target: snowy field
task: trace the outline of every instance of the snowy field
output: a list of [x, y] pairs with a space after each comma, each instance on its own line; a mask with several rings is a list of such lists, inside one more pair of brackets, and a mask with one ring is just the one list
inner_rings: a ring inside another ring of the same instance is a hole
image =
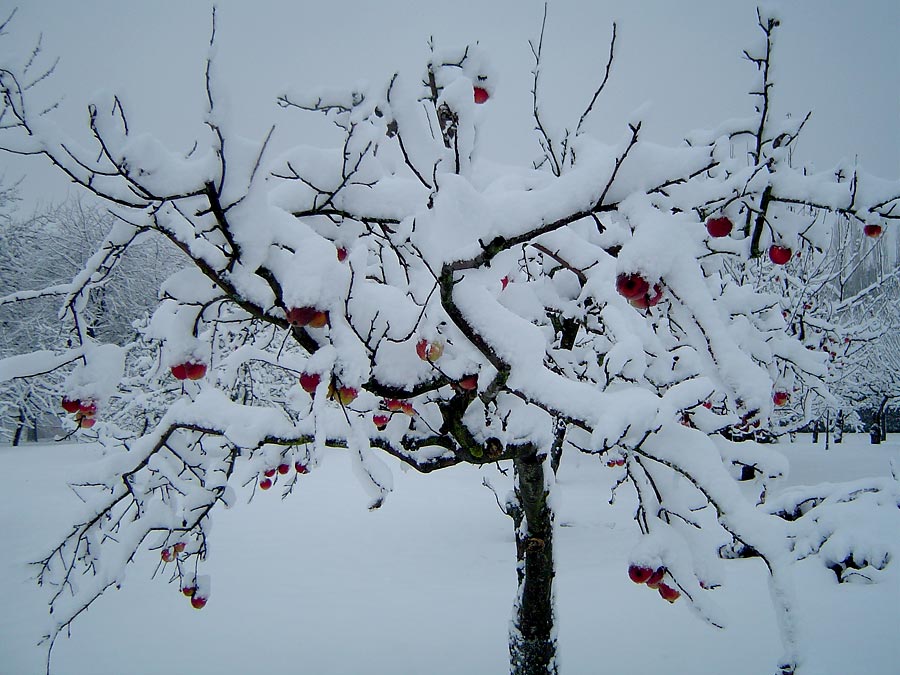
[[[53, 671], [56, 675], [223, 675], [255, 673], [329, 675], [495, 675], [507, 672], [506, 634], [515, 584], [513, 527], [481, 480], [486, 477], [504, 490], [509, 481], [493, 469], [462, 467], [424, 476], [395, 467], [396, 489], [379, 512], [366, 511], [367, 496], [353, 477], [346, 456], [336, 451], [283, 502], [279, 497], [281, 485], [215, 517], [211, 559], [204, 570], [213, 576], [208, 607], [196, 612], [163, 572], [151, 579], [159, 557], [149, 551], [131, 567], [125, 587], [102, 598], [75, 622], [70, 639], [60, 638], [54, 652]], [[724, 631], [698, 620], [683, 600], [669, 606], [654, 592], [627, 580], [627, 554], [639, 535], [631, 517], [636, 503], [624, 490], [610, 507], [608, 493], [619, 472], [574, 452], [564, 458], [556, 493], [559, 638], [562, 675], [771, 675], [779, 652], [763, 564], [758, 560], [728, 561], [725, 587], [713, 593], [730, 618]], [[4, 544], [0, 567], [0, 675], [29, 675], [43, 671], [43, 650], [36, 645], [48, 620], [45, 592], [28, 579], [35, 572], [25, 562], [40, 558], [66, 531], [81, 505], [65, 484], [88, 474], [98, 455], [92, 446], [68, 444], [0, 448], [0, 530]], [[897, 675], [900, 662], [900, 561], [894, 561], [884, 581], [875, 585], [837, 584], [833, 573], [814, 559], [795, 567], [808, 675]], [[870, 447], [867, 436], [850, 436], [827, 452], [805, 439], [782, 447], [791, 462], [791, 486], [889, 474], [891, 459], [900, 461], [900, 435], [883, 445]], [[898, 538], [900, 533], [885, 531], [884, 538]]]

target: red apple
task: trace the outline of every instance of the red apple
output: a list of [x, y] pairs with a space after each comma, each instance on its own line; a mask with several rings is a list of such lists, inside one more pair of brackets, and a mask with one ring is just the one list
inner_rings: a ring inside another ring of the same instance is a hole
[[618, 458], [615, 462], [615, 466], [620, 467], [624, 466], [626, 462], [625, 458]]
[[358, 390], [352, 387], [346, 387], [342, 386], [332, 392], [332, 398], [340, 404], [343, 405], [349, 405], [358, 395]]
[[616, 460], [612, 459], [609, 459], [606, 464], [608, 468], [614, 468], [616, 465]]
[[338, 261], [343, 262], [347, 257], [348, 253], [347, 249], [343, 247], [339, 247], [336, 252]]
[[323, 327], [328, 324], [329, 320], [329, 315], [327, 311], [316, 311], [311, 320], [309, 321], [308, 326], [314, 328], [319, 328]]
[[266, 470], [265, 469], [264, 476], [270, 478], [275, 476], [277, 470], [275, 468], [271, 468]]
[[505, 290], [511, 280], [509, 276], [508, 275], [501, 278], [501, 290]]
[[641, 584], [646, 583], [653, 573], [653, 570], [648, 567], [634, 564], [629, 566], [628, 571], [629, 577], [634, 583]]
[[313, 394], [316, 390], [321, 380], [321, 376], [317, 373], [302, 373], [299, 379], [299, 382], [302, 389], [308, 393]]
[[878, 238], [882, 233], [882, 227], [874, 224], [865, 225], [863, 229], [864, 233], [867, 237], [873, 238]]
[[272, 483], [271, 479], [267, 478], [265, 478], [260, 481], [259, 485], [260, 489], [264, 490], [268, 490], [272, 487]]
[[639, 274], [619, 274], [616, 280], [616, 289], [619, 294], [629, 300], [646, 295], [649, 289], [649, 283]]
[[195, 593], [191, 598], [191, 605], [196, 609], [202, 609], [207, 603], [207, 598], [197, 595], [195, 591]]
[[478, 375], [469, 375], [459, 380], [458, 384], [460, 388], [466, 391], [472, 391], [477, 389], [478, 383]]
[[399, 400], [395, 399], [385, 399], [384, 404], [388, 411], [396, 412], [401, 410], [403, 406], [403, 402]]
[[308, 468], [301, 462], [297, 461], [294, 466], [297, 473], [301, 474], [305, 474], [309, 473]]
[[788, 401], [790, 397], [788, 392], [780, 391], [776, 391], [773, 396], [774, 405], [780, 407], [785, 405]]
[[671, 603], [674, 603], [680, 596], [680, 592], [664, 583], [660, 583], [658, 587], [658, 591], [661, 597]]
[[196, 586], [186, 586], [181, 589], [181, 591], [185, 597], [190, 597], [194, 596], [197, 590]]
[[646, 583], [650, 588], [657, 589], [659, 586], [664, 576], [666, 571], [664, 567], [661, 567], [652, 572]]
[[186, 542], [178, 542], [173, 545], [173, 549], [175, 553], [181, 553], [185, 550], [186, 546]]
[[416, 345], [416, 351], [419, 358], [424, 361], [428, 359], [428, 354], [429, 342], [425, 339], [421, 339]]
[[374, 424], [378, 430], [382, 430], [386, 427], [388, 423], [390, 418], [386, 415], [377, 414], [372, 417]]
[[167, 548], [163, 548], [160, 553], [162, 561], [167, 563], [172, 561], [175, 557], [171, 549]]
[[653, 292], [652, 296], [649, 292], [636, 297], [629, 299], [629, 303], [634, 307], [640, 309], [647, 309], [656, 305], [662, 297], [662, 289], [659, 284], [655, 284], [653, 288]]
[[479, 86], [475, 86], [473, 92], [474, 96], [474, 100], [476, 104], [482, 104], [486, 102], [489, 98], [489, 94], [487, 90]]
[[728, 218], [723, 216], [723, 217], [710, 218], [706, 223], [706, 228], [710, 236], [714, 238], [719, 238], [728, 236], [731, 232], [733, 228], [733, 222]]
[[96, 403], [90, 399], [88, 400], [80, 401], [79, 408], [79, 412], [86, 416], [91, 416], [95, 415], [97, 410]]
[[63, 397], [61, 404], [64, 410], [69, 413], [75, 413], [79, 411], [80, 407], [80, 401], [77, 399], [70, 399], [66, 397]]
[[789, 261], [792, 255], [792, 251], [790, 248], [776, 245], [772, 245], [769, 249], [768, 253], [771, 261], [777, 265], [784, 265]]
[[713, 404], [712, 403], [711, 401], [706, 401], [701, 405], [705, 408], [708, 409], [712, 409]]
[[287, 309], [286, 316], [287, 320], [291, 325], [300, 327], [305, 326], [313, 319], [318, 312], [317, 308], [311, 307], [304, 307], [296, 308]]
[[171, 372], [174, 378], [181, 381], [187, 379], [187, 364], [179, 364], [171, 367]]
[[415, 416], [415, 411], [412, 403], [408, 401], [400, 401], [400, 411], [409, 416]]
[[281, 463], [283, 464], [279, 464], [277, 468], [277, 472], [282, 475], [286, 475], [289, 471], [290, 469], [290, 465], [285, 463]]
[[78, 418], [78, 427], [88, 429], [93, 427], [96, 422], [96, 418], [89, 416], [85, 416]]
[[201, 379], [206, 375], [207, 367], [205, 363], [192, 363], [194, 362], [185, 364], [185, 372], [187, 379], [196, 381]]
[[443, 344], [439, 342], [430, 342], [425, 339], [421, 339], [416, 346], [416, 352], [420, 359], [424, 361], [433, 362], [437, 361], [443, 355]]

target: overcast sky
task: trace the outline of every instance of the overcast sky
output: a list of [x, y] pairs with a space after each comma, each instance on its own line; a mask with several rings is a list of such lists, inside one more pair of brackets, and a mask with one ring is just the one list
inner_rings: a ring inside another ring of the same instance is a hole
[[[387, 80], [393, 71], [416, 69], [426, 56], [429, 36], [442, 48], [478, 41], [487, 50], [498, 82], [482, 127], [484, 154], [495, 160], [527, 163], [538, 150], [530, 116], [531, 57], [527, 42], [538, 35], [544, 3], [536, 0], [349, 1], [339, 2], [221, 0], [218, 4], [218, 45], [227, 98], [243, 136], [260, 139], [275, 120], [307, 142], [322, 142], [321, 127], [307, 125], [310, 119], [279, 109], [273, 101], [281, 89]], [[726, 118], [750, 114], [753, 70], [741, 52], [759, 39], [754, 3], [734, 0], [646, 1], [551, 0], [544, 51], [542, 107], [558, 127], [574, 125], [603, 73], [612, 22], [618, 21], [618, 42], [612, 79], [592, 121], [592, 132], [606, 139], [618, 139], [630, 119], [642, 118], [645, 138], [675, 143], [692, 129], [716, 126]], [[202, 123], [204, 58], [209, 35], [211, 3], [192, 0], [24, 0], [7, 35], [0, 39], [0, 52], [29, 49], [42, 32], [45, 52], [62, 59], [43, 95], [64, 97], [52, 119], [69, 134], [84, 134], [87, 105], [99, 89], [119, 93], [126, 102], [132, 130], [154, 133], [176, 149], [189, 148]], [[801, 158], [824, 170], [843, 158], [856, 156], [867, 171], [895, 180], [900, 175], [900, 3], [895, 0], [795, 0], [773, 4], [783, 22], [777, 47], [776, 111], [814, 114], [799, 149]], [[66, 196], [67, 183], [42, 169], [42, 163], [0, 155], [0, 173], [7, 184], [25, 176], [20, 188], [28, 206]], [[0, 0], [4, 16], [17, 4]]]

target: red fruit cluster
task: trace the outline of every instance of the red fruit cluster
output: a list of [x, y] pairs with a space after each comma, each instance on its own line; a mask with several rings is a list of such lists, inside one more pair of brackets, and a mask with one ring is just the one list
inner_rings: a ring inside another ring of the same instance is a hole
[[674, 588], [663, 582], [667, 570], [664, 566], [656, 569], [640, 565], [633, 564], [628, 567], [628, 573], [630, 578], [634, 583], [641, 584], [645, 584], [650, 588], [658, 591], [661, 597], [671, 603], [675, 602], [680, 596], [680, 592]]
[[385, 399], [383, 402], [384, 407], [391, 412], [401, 412], [410, 416], [414, 415], [415, 411], [412, 403], [408, 401], [395, 399]]
[[327, 311], [323, 311], [313, 307], [295, 307], [287, 310], [286, 315], [287, 322], [293, 326], [300, 327], [307, 326], [313, 328], [320, 328], [329, 323], [329, 315]]
[[792, 257], [792, 248], [775, 245], [771, 245], [768, 252], [770, 260], [777, 265], [785, 265]]
[[731, 232], [733, 228], [733, 222], [728, 218], [723, 216], [721, 217], [710, 218], [706, 223], [706, 228], [710, 236], [714, 238], [719, 238], [728, 236]]
[[607, 467], [611, 468], [616, 467], [620, 467], [625, 465], [626, 461], [625, 459], [620, 457], [616, 459], [611, 459], [607, 461]]
[[171, 372], [174, 378], [179, 381], [188, 380], [200, 380], [207, 374], [207, 367], [204, 363], [186, 362], [171, 367]]
[[96, 422], [96, 415], [97, 409], [96, 402], [90, 399], [81, 400], [77, 399], [71, 399], [67, 397], [63, 397], [61, 404], [62, 408], [68, 413], [74, 414], [74, 419], [80, 428], [90, 429]]
[[193, 583], [189, 583], [181, 588], [181, 592], [185, 597], [190, 598], [191, 605], [196, 609], [202, 609], [207, 604], [208, 598], [200, 595], [199, 596], [197, 584]]
[[162, 549], [160, 553], [161, 559], [164, 563], [171, 562], [177, 558], [178, 554], [183, 553], [186, 548], [186, 542], [181, 541], [174, 544], [171, 548], [167, 547]]
[[651, 292], [649, 283], [644, 277], [636, 273], [631, 275], [621, 274], [617, 277], [616, 284], [616, 289], [618, 293], [628, 300], [631, 305], [639, 309], [647, 309], [656, 305], [662, 297], [662, 287], [655, 283]]
[[[275, 467], [267, 469], [263, 472], [263, 477], [259, 482], [260, 489], [265, 490], [270, 490], [274, 483], [273, 478], [277, 475], [287, 475], [290, 471], [291, 466], [289, 462], [283, 461]], [[309, 471], [305, 464], [298, 460], [294, 464], [294, 470], [299, 474], [307, 474]]]

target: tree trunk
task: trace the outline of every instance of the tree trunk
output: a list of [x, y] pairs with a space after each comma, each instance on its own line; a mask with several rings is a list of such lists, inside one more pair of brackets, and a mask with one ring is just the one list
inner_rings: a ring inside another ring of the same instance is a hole
[[838, 411], [836, 417], [835, 436], [834, 440], [835, 444], [842, 444], [843, 436], [844, 414], [842, 409]]
[[12, 446], [14, 447], [19, 445], [24, 427], [20, 422], [16, 427], [12, 440]]
[[549, 492], [545, 481], [544, 456], [535, 451], [515, 460], [515, 493], [518, 504], [512, 505], [511, 514], [516, 525], [516, 538], [518, 589], [509, 641], [511, 675], [557, 675], [555, 621], [553, 584], [555, 575], [553, 551], [553, 513], [548, 501]]
[[18, 446], [21, 441], [22, 434], [25, 430], [27, 421], [23, 412], [20, 407], [19, 412], [19, 418], [12, 440], [12, 447]]

